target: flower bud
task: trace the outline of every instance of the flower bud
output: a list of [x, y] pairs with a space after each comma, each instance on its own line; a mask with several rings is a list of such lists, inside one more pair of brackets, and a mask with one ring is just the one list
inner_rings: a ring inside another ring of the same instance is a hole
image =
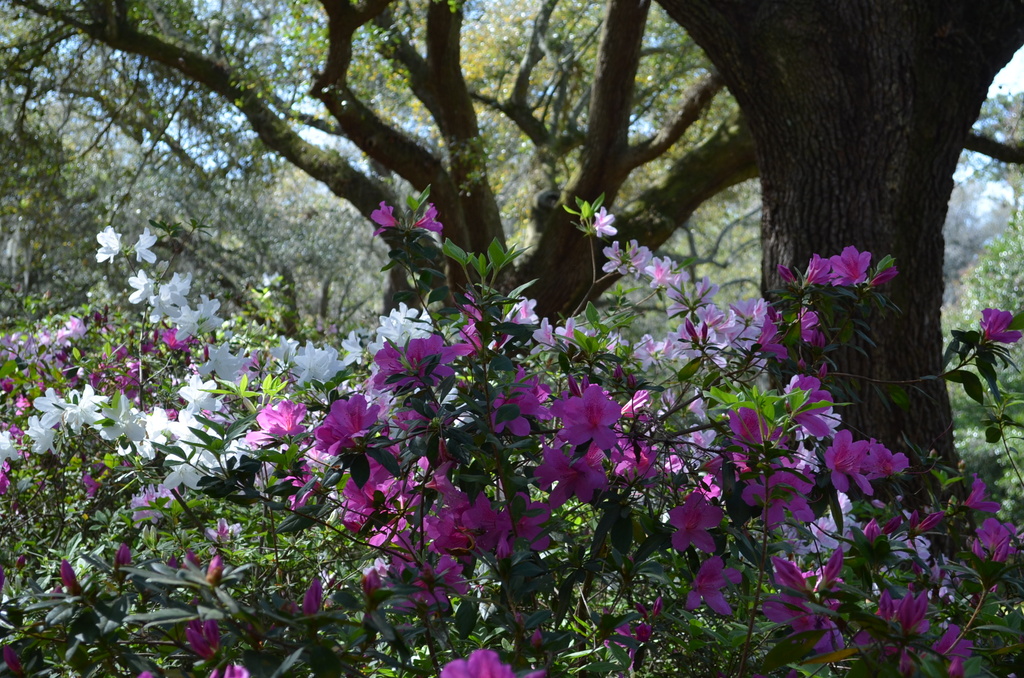
[[131, 564], [131, 553], [130, 549], [126, 543], [122, 543], [115, 554], [114, 563], [115, 567], [118, 568], [125, 567]]
[[777, 267], [777, 272], [784, 282], [789, 283], [795, 282], [796, 278], [794, 274], [790, 268], [780, 264]]
[[80, 595], [82, 592], [82, 588], [70, 563], [65, 559], [63, 559], [60, 566], [60, 577], [66, 591], [71, 595]]
[[304, 595], [302, 606], [302, 614], [305, 616], [311, 616], [320, 612], [323, 596], [323, 588], [319, 577], [315, 577]]
[[223, 560], [220, 554], [216, 554], [212, 559], [207, 569], [206, 580], [211, 586], [215, 586], [219, 584], [223, 573], [224, 565]]
[[870, 542], [874, 542], [881, 534], [881, 530], [874, 518], [872, 518], [865, 526], [863, 532], [866, 539]]
[[24, 676], [24, 670], [16, 653], [12, 647], [5, 645], [2, 652], [4, 661], [9, 669], [17, 676]]
[[377, 590], [381, 588], [381, 579], [376, 569], [370, 568], [365, 571], [362, 580], [362, 588], [365, 595], [369, 598]]
[[889, 521], [886, 524], [882, 529], [883, 534], [889, 535], [895, 532], [901, 525], [903, 520], [902, 516], [896, 515]]

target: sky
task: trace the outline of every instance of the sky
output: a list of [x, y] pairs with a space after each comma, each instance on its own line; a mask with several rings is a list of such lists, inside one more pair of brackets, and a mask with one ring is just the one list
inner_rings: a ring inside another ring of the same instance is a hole
[[990, 87], [989, 92], [990, 97], [1000, 94], [1015, 94], [1024, 91], [1024, 49], [1017, 52], [1013, 58], [1002, 71], [999, 72]]

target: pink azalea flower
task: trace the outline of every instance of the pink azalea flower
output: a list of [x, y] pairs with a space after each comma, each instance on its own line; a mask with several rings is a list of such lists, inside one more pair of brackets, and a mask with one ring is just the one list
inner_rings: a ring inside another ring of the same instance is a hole
[[829, 280], [830, 262], [826, 259], [822, 259], [818, 254], [814, 254], [809, 262], [805, 275], [806, 282], [810, 284], [826, 284]]
[[595, 216], [593, 224], [597, 237], [610, 237], [617, 234], [617, 229], [611, 225], [615, 220], [614, 215], [608, 213], [604, 207], [601, 207]]
[[973, 474], [974, 478], [971, 491], [963, 505], [976, 511], [997, 513], [1000, 509], [1000, 502], [990, 501], [985, 501], [986, 491], [986, 484], [979, 478], [977, 474]]
[[245, 437], [246, 441], [253, 445], [261, 446], [271, 442], [275, 437], [300, 435], [306, 431], [305, 427], [301, 423], [306, 414], [306, 405], [299, 403], [293, 403], [289, 401], [282, 401], [264, 408], [257, 414], [257, 422], [262, 430], [247, 433]]
[[374, 355], [374, 360], [379, 370], [373, 381], [374, 387], [389, 390], [393, 390], [409, 385], [434, 385], [439, 380], [454, 374], [454, 370], [448, 365], [459, 356], [467, 355], [474, 350], [471, 344], [444, 345], [444, 338], [437, 333], [428, 337], [410, 339], [404, 352], [389, 341]]
[[418, 228], [437, 233], [441, 233], [443, 228], [442, 224], [436, 220], [437, 211], [433, 203], [429, 203], [424, 215], [414, 224], [414, 228]]
[[734, 441], [741, 446], [754, 445], [758, 446], [768, 442], [775, 442], [779, 440], [782, 433], [781, 429], [773, 428], [760, 413], [750, 407], [742, 407], [737, 410], [730, 410], [728, 414], [730, 428], [735, 436]]
[[672, 535], [672, 546], [680, 551], [684, 551], [692, 543], [695, 547], [708, 553], [712, 553], [715, 549], [713, 539], [708, 530], [719, 525], [724, 515], [723, 510], [710, 504], [700, 492], [695, 491], [690, 494], [682, 505], [676, 507], [669, 512], [669, 524], [675, 527], [676, 531]]
[[978, 558], [985, 559], [987, 554], [993, 562], [1005, 562], [1009, 556], [1018, 551], [1011, 543], [1016, 539], [1016, 527], [1011, 523], [1001, 523], [994, 518], [987, 518], [977, 532], [977, 538], [972, 545], [972, 551]]
[[849, 491], [850, 482], [851, 478], [866, 495], [873, 495], [873, 490], [867, 478], [862, 472], [868, 449], [869, 443], [865, 441], [853, 442], [851, 431], [843, 430], [836, 433], [832, 444], [825, 453], [825, 466], [832, 471], [831, 478], [836, 489], [845, 493]]
[[[495, 651], [487, 649], [479, 649], [471, 653], [467, 659], [458, 659], [448, 663], [442, 669], [439, 678], [516, 678], [512, 667], [501, 662], [499, 656]], [[538, 671], [527, 674], [524, 678], [544, 678], [545, 671]]]
[[581, 397], [570, 397], [552, 404], [551, 411], [553, 415], [562, 419], [564, 427], [558, 435], [572, 445], [578, 445], [591, 441], [602, 450], [609, 450], [616, 444], [617, 438], [612, 427], [621, 417], [621, 408], [600, 386], [592, 384], [586, 388]]
[[860, 252], [853, 246], [844, 248], [842, 254], [834, 256], [829, 259], [832, 269], [830, 280], [833, 286], [839, 286], [859, 284], [867, 280], [867, 273], [871, 260], [871, 252]]
[[1022, 336], [1022, 331], [1008, 330], [1013, 318], [1012, 312], [989, 308], [982, 311], [981, 329], [983, 334], [982, 338], [983, 342], [994, 342], [1012, 344], [1020, 340]]
[[382, 408], [379, 404], [369, 407], [364, 396], [357, 394], [346, 400], [338, 400], [332, 403], [330, 411], [320, 426], [315, 429], [316, 449], [326, 454], [337, 455], [342, 450], [356, 447], [356, 439], [362, 437], [377, 421]]
[[382, 201], [379, 206], [379, 208], [371, 213], [370, 217], [373, 222], [378, 224], [379, 228], [374, 231], [373, 236], [381, 234], [387, 229], [396, 227], [398, 223], [397, 219], [393, 216], [393, 208]]
[[221, 635], [217, 622], [213, 619], [202, 622], [198, 620], [193, 620], [188, 623], [185, 632], [186, 640], [194, 653], [204, 660], [209, 660], [215, 658], [219, 647]]
[[242, 666], [236, 665], [231, 665], [224, 668], [223, 670], [219, 669], [215, 670], [210, 676], [210, 678], [250, 678], [251, 676], [250, 672]]
[[909, 467], [909, 460], [904, 453], [894, 453], [877, 441], [871, 439], [868, 444], [868, 453], [864, 461], [863, 470], [868, 471], [868, 480], [883, 477], [890, 477], [899, 473]]
[[559, 449], [547, 447], [544, 451], [544, 462], [533, 472], [542, 489], [549, 489], [557, 482], [557, 486], [550, 494], [550, 504], [555, 507], [563, 505], [573, 494], [583, 502], [590, 502], [596, 492], [602, 491], [608, 487], [608, 479], [603, 467], [604, 454], [597, 448], [592, 446], [585, 455], [572, 459]]
[[692, 584], [692, 588], [687, 597], [686, 609], [691, 610], [698, 608], [702, 600], [713, 610], [724, 615], [731, 615], [732, 611], [722, 592], [729, 582], [737, 584], [743, 579], [740, 572], [732, 568], [724, 568], [724, 563], [721, 557], [715, 556], [706, 560], [702, 563]]

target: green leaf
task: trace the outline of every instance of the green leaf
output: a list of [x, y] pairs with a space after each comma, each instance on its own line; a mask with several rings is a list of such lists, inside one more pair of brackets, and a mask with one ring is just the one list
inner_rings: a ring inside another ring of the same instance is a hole
[[984, 404], [984, 395], [980, 379], [974, 373], [964, 370], [957, 370], [945, 375], [946, 380], [962, 384], [964, 390], [967, 395], [980, 404]]
[[370, 473], [370, 469], [366, 456], [360, 455], [354, 458], [349, 468], [352, 480], [356, 483], [357, 487], [361, 488], [365, 485], [369, 478]]
[[889, 395], [893, 402], [904, 411], [909, 411], [910, 405], [908, 396], [905, 390], [901, 386], [894, 384], [889, 384], [888, 389]]
[[1024, 311], [1014, 316], [1011, 322], [1008, 327], [1009, 330], [1024, 330]]
[[825, 634], [825, 630], [815, 630], [795, 634], [779, 641], [765, 657], [762, 670], [765, 674], [789, 664], [801, 660]]
[[462, 600], [455, 615], [455, 626], [457, 631], [462, 638], [468, 638], [475, 628], [478, 614], [477, 605], [467, 600]]
[[335, 653], [325, 647], [317, 645], [309, 649], [308, 665], [316, 678], [340, 678], [342, 674], [343, 668], [342, 663]]
[[463, 249], [458, 246], [450, 239], [446, 238], [442, 248], [443, 253], [450, 258], [464, 265], [467, 264], [468, 255]]
[[985, 436], [986, 442], [991, 444], [998, 443], [1002, 437], [1002, 432], [999, 427], [995, 426], [988, 426], [985, 431]]
[[590, 324], [595, 327], [601, 324], [599, 312], [592, 302], [588, 302], [585, 311], [585, 316]]
[[17, 367], [17, 362], [14, 360], [9, 360], [0, 367], [0, 379], [3, 379], [9, 376], [16, 371]]

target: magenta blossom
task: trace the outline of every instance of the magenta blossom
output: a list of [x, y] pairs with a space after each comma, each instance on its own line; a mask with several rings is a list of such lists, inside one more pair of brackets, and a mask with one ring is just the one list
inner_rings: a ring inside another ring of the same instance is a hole
[[554, 506], [562, 506], [573, 494], [583, 502], [590, 502], [596, 493], [608, 488], [608, 479], [603, 467], [604, 454], [596, 447], [592, 447], [585, 455], [572, 459], [559, 449], [548, 448], [544, 449], [544, 463], [537, 467], [534, 474], [542, 489], [550, 489], [557, 481], [557, 486], [550, 494], [550, 503]]
[[205, 661], [215, 658], [220, 645], [221, 633], [216, 620], [208, 620], [204, 622], [193, 620], [188, 623], [185, 632], [186, 639], [192, 651]]
[[[501, 662], [499, 656], [495, 651], [487, 649], [480, 649], [473, 651], [467, 659], [458, 659], [450, 662], [442, 668], [439, 678], [515, 678], [516, 674], [510, 666]], [[527, 674], [524, 678], [544, 678], [545, 671], [538, 671]]]
[[830, 264], [829, 260], [821, 258], [818, 254], [814, 254], [809, 262], [805, 275], [806, 282], [809, 284], [826, 284], [829, 280], [829, 274]]
[[215, 670], [210, 676], [210, 678], [250, 678], [251, 676], [250, 672], [242, 666], [236, 665], [230, 665], [221, 670], [222, 669]]
[[677, 506], [669, 512], [669, 524], [677, 528], [672, 537], [672, 546], [680, 551], [684, 551], [692, 543], [695, 547], [708, 553], [715, 551], [713, 539], [708, 530], [719, 525], [724, 515], [723, 510], [710, 504], [700, 492], [694, 491], [687, 498], [681, 506]]
[[721, 557], [715, 556], [706, 560], [702, 563], [692, 584], [692, 588], [687, 597], [686, 609], [691, 610], [698, 608], [702, 599], [713, 610], [724, 615], [731, 615], [732, 611], [722, 592], [729, 582], [737, 585], [742, 579], [740, 572], [732, 568], [724, 568], [724, 563]]
[[257, 414], [257, 422], [262, 430], [248, 433], [245, 438], [248, 443], [259, 446], [272, 442], [274, 437], [299, 435], [305, 432], [305, 428], [301, 423], [305, 416], [307, 410], [305, 404], [282, 401], [264, 408]]
[[377, 421], [382, 409], [380, 405], [369, 406], [363, 395], [355, 394], [348, 400], [338, 400], [332, 403], [330, 411], [321, 425], [315, 431], [316, 449], [321, 452], [332, 455], [340, 454], [342, 450], [354, 448], [357, 444], [356, 439], [361, 438]]
[[437, 233], [441, 233], [443, 228], [441, 223], [437, 221], [437, 211], [433, 203], [429, 203], [424, 215], [414, 224], [414, 228], [418, 228]]
[[379, 235], [389, 228], [393, 228], [398, 225], [398, 221], [393, 215], [393, 208], [382, 201], [379, 206], [379, 208], [371, 213], [370, 217], [373, 222], [378, 224], [379, 228], [374, 231], [373, 236]]
[[832, 444], [825, 453], [825, 466], [832, 471], [831, 478], [836, 489], [845, 493], [849, 491], [850, 482], [851, 478], [865, 495], [872, 495], [874, 491], [863, 472], [869, 449], [869, 443], [865, 441], [853, 441], [851, 432], [847, 430], [841, 430], [836, 433]]
[[374, 355], [374, 360], [379, 370], [373, 381], [374, 387], [382, 389], [393, 390], [410, 385], [434, 385], [438, 380], [454, 375], [454, 370], [449, 366], [456, 358], [473, 352], [472, 344], [457, 344], [453, 346], [445, 346], [443, 337], [436, 333], [428, 337], [410, 339], [406, 348], [402, 351], [389, 341]]
[[589, 385], [580, 397], [572, 397], [555, 402], [551, 408], [552, 414], [562, 419], [564, 427], [560, 433], [560, 437], [573, 445], [579, 445], [591, 441], [602, 450], [610, 450], [616, 443], [617, 439], [612, 427], [621, 417], [621, 408], [599, 385]]
[[1000, 506], [999, 502], [985, 500], [986, 496], [986, 484], [975, 474], [973, 474], [974, 478], [970, 494], [963, 503], [964, 506], [980, 512], [988, 512], [995, 513], [1000, 510]]
[[1000, 523], [996, 518], [987, 518], [977, 532], [977, 538], [972, 544], [971, 550], [978, 558], [985, 559], [989, 556], [993, 562], [1005, 562], [1010, 555], [1017, 553], [1017, 548], [1012, 544], [1016, 539], [1016, 527], [1011, 523]]
[[1012, 312], [989, 308], [982, 311], [981, 329], [983, 342], [994, 342], [1012, 344], [1020, 340], [1022, 336], [1021, 331], [1008, 329], [1013, 320]]
[[867, 273], [871, 260], [871, 252], [860, 252], [854, 247], [845, 247], [840, 255], [833, 256], [829, 260], [832, 267], [832, 271], [829, 277], [833, 286], [853, 285], [862, 283], [867, 280]]

